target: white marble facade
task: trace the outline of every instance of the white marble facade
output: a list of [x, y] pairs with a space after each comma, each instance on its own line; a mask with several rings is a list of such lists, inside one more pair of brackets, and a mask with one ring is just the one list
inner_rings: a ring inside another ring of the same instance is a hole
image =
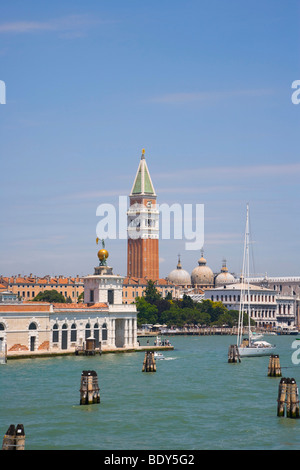
[[111, 268], [99, 266], [95, 270], [95, 274], [84, 278], [85, 298], [84, 303], [70, 304], [66, 303], [52, 304], [33, 302], [20, 302], [16, 300], [9, 302], [2, 302], [0, 306], [0, 340], [1, 350], [5, 348], [8, 355], [20, 355], [36, 353], [54, 353], [74, 351], [84, 345], [85, 341], [91, 337], [95, 338], [96, 347], [101, 347], [102, 351], [112, 351], [121, 348], [127, 350], [138, 348], [137, 335], [137, 312], [135, 304], [122, 304], [122, 295], [123, 277], [113, 274]]

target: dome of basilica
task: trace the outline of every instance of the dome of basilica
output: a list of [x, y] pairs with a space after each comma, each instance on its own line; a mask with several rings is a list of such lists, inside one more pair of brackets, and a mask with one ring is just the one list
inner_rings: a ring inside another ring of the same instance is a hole
[[168, 274], [167, 279], [168, 280], [174, 284], [183, 286], [192, 284], [191, 283], [191, 279], [190, 275], [186, 270], [182, 269], [181, 263], [179, 258], [177, 266], [177, 268], [173, 270]]
[[235, 280], [234, 276], [230, 273], [229, 272], [227, 267], [226, 266], [226, 261], [224, 260], [222, 268], [220, 273], [216, 276], [215, 281], [215, 286], [218, 287], [228, 284], [231, 284], [235, 282]]
[[214, 275], [212, 270], [206, 264], [207, 262], [202, 253], [201, 257], [198, 261], [198, 267], [195, 267], [191, 274], [191, 278], [192, 284], [196, 285], [205, 286], [213, 286], [214, 284]]

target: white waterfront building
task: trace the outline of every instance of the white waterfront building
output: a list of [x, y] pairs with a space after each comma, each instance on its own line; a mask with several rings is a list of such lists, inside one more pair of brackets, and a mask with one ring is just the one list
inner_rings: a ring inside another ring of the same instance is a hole
[[249, 294], [250, 298], [248, 298], [248, 283], [237, 282], [233, 284], [229, 284], [219, 287], [215, 287], [204, 292], [204, 299], [209, 299], [213, 301], [220, 301], [230, 310], [239, 310], [241, 295], [244, 290], [245, 296], [245, 304], [250, 306], [251, 317], [255, 322], [256, 327], [283, 328], [290, 328], [296, 326], [296, 315], [295, 300], [293, 296], [281, 295], [276, 292], [272, 289], [257, 285], [249, 284]]
[[15, 298], [1, 300], [0, 305], [0, 358], [4, 351], [7, 356], [46, 355], [74, 352], [83, 348], [88, 339], [94, 338], [96, 348], [103, 351], [131, 350], [138, 347], [137, 334], [137, 312], [135, 304], [122, 304], [122, 296], [123, 276], [113, 275], [112, 268], [105, 266], [96, 266], [94, 275], [89, 275], [84, 278], [84, 303], [53, 303], [29, 301], [19, 301]]
[[123, 304], [122, 299], [123, 283], [124, 277], [113, 274], [112, 267], [103, 266], [95, 267], [95, 274], [87, 276], [83, 278], [84, 286], [84, 303], [88, 305], [99, 304], [105, 304], [107, 309], [102, 316], [102, 323], [105, 322], [108, 326], [108, 335], [105, 342], [102, 341], [102, 348], [135, 348], [138, 346], [137, 337], [137, 312], [135, 304]]

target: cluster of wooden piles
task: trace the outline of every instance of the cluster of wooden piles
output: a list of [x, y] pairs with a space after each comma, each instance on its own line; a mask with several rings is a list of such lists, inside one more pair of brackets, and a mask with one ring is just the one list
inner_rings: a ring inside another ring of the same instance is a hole
[[92, 404], [96, 403], [100, 403], [100, 389], [98, 383], [98, 378], [97, 373], [93, 370], [84, 370], [81, 375], [80, 398], [80, 405]]
[[25, 450], [25, 433], [23, 424], [18, 424], [15, 428], [15, 425], [11, 424], [8, 429], [5, 435], [4, 436], [3, 441], [2, 450], [11, 450], [16, 451], [21, 450]]
[[279, 385], [278, 396], [277, 416], [282, 417], [284, 416], [286, 410], [286, 417], [291, 418], [300, 418], [299, 411], [299, 403], [298, 390], [296, 382], [294, 378], [282, 378]]
[[150, 351], [148, 351], [145, 353], [145, 357], [143, 363], [142, 371], [145, 372], [156, 372], [156, 362], [154, 356], [154, 352]]
[[280, 364], [279, 355], [271, 355], [269, 360], [268, 371], [268, 376], [273, 377], [281, 377], [281, 368]]
[[234, 363], [241, 362], [239, 351], [237, 345], [231, 345], [229, 346], [228, 355], [228, 363]]

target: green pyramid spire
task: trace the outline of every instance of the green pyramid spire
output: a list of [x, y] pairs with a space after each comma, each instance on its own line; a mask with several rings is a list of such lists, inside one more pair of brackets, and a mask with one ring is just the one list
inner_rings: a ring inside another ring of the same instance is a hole
[[151, 195], [155, 196], [155, 191], [151, 179], [150, 175], [145, 158], [145, 153], [144, 149], [143, 149], [141, 158], [137, 173], [134, 182], [131, 193], [131, 195]]

